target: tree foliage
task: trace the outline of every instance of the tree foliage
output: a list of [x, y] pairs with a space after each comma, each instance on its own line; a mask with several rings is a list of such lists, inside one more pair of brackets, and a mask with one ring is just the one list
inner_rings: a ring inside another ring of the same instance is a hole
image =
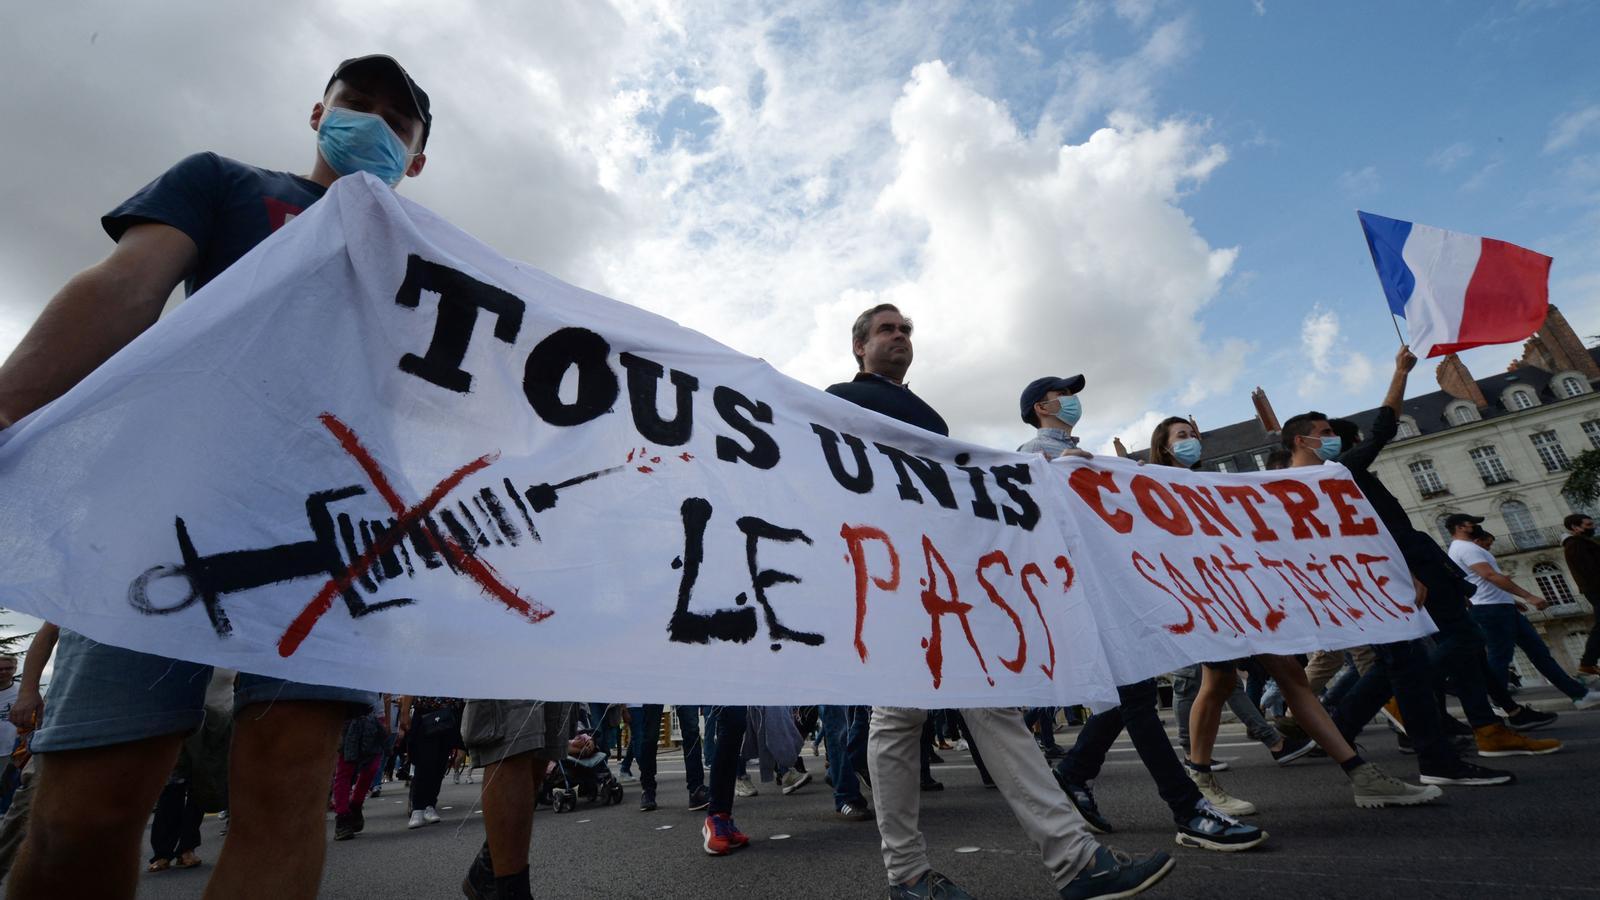
[[1600, 449], [1589, 449], [1578, 455], [1572, 462], [1568, 477], [1562, 488], [1562, 494], [1575, 505], [1586, 509], [1593, 507], [1600, 498]]

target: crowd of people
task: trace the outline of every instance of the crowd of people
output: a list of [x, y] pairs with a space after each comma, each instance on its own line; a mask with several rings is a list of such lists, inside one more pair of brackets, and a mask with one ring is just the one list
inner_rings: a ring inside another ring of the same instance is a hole
[[[750, 844], [733, 817], [736, 800], [759, 791], [748, 765], [788, 794], [810, 782], [801, 751], [806, 737], [826, 747], [826, 777], [840, 821], [876, 823], [889, 897], [959, 900], [973, 895], [932, 867], [919, 819], [922, 794], [943, 789], [929, 767], [940, 750], [959, 745], [1015, 815], [1063, 899], [1134, 896], [1160, 881], [1175, 864], [1165, 851], [1129, 856], [1096, 839], [1115, 829], [1096, 803], [1093, 786], [1112, 744], [1125, 729], [1173, 817], [1177, 845], [1222, 853], [1249, 850], [1268, 840], [1265, 829], [1244, 821], [1257, 807], [1223, 787], [1225, 764], [1213, 755], [1223, 711], [1230, 708], [1280, 766], [1317, 753], [1337, 763], [1359, 808], [1411, 806], [1438, 799], [1442, 786], [1506, 785], [1515, 775], [1465, 759], [1555, 753], [1561, 743], [1527, 735], [1556, 717], [1515, 702], [1506, 679], [1514, 647], [1581, 710], [1600, 705], [1600, 695], [1560, 669], [1517, 608], [1545, 603], [1499, 570], [1476, 516], [1454, 515], [1448, 552], [1415, 528], [1371, 467], [1396, 432], [1400, 403], [1415, 357], [1402, 347], [1380, 414], [1366, 436], [1349, 423], [1312, 410], [1287, 420], [1273, 468], [1344, 464], [1399, 546], [1437, 635], [1333, 653], [1219, 660], [1173, 674], [1181, 746], [1174, 748], [1159, 714], [1157, 679], [1118, 687], [1120, 706], [1085, 718], [1070, 749], [1056, 745], [1056, 709], [983, 708], [943, 710], [827, 705], [801, 709], [678, 706], [688, 809], [705, 811], [700, 844], [709, 855], [727, 855]], [[480, 769], [485, 841], [459, 887], [470, 898], [528, 898], [533, 815], [539, 802], [565, 803], [567, 790], [610, 791], [609, 759], [621, 761], [620, 777], [637, 779], [640, 811], [658, 809], [657, 749], [664, 707], [386, 695], [238, 674], [105, 645], [47, 623], [34, 637], [14, 687], [15, 659], [0, 661], [17, 748], [4, 772], [0, 848], [9, 897], [133, 897], [148, 822], [150, 872], [200, 864], [198, 823], [206, 812], [226, 811], [228, 832], [210, 880], [210, 896], [294, 898], [314, 896], [325, 864], [327, 810], [332, 810], [335, 842], [364, 831], [363, 803], [397, 777], [407, 782], [411, 830], [434, 824], [443, 776]], [[265, 170], [206, 153], [188, 157], [102, 218], [115, 250], [58, 292], [0, 371], [0, 428], [54, 400], [152, 324], [178, 282], [195, 292], [346, 174], [366, 170], [392, 186], [423, 171], [432, 120], [428, 96], [392, 57], [368, 56], [342, 62], [310, 114], [318, 152], [309, 176]], [[908, 387], [913, 326], [894, 305], [865, 309], [849, 334], [855, 376], [826, 389], [839, 398], [944, 436], [946, 420]], [[1020, 416], [1038, 432], [1018, 450], [1048, 457], [1088, 456], [1076, 436], [1088, 380], [1075, 376], [1037, 378], [1020, 392]], [[1398, 778], [1363, 758], [1354, 739], [1383, 715], [1417, 756], [1417, 784]], [[1151, 436], [1148, 465], [1193, 467], [1202, 456], [1205, 436], [1188, 418], [1170, 417]], [[1574, 516], [1567, 551], [1583, 591], [1600, 599], [1600, 552], [1589, 517]], [[46, 662], [55, 659], [48, 704], [39, 690]], [[1579, 674], [1597, 675], [1592, 637]], [[1446, 690], [1460, 701], [1465, 722], [1448, 714]], [[619, 737], [624, 714], [632, 740]]]

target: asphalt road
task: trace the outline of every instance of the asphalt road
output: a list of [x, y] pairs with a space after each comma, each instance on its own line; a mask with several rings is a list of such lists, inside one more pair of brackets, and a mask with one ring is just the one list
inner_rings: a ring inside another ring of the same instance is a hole
[[[1233, 765], [1222, 782], [1235, 794], [1257, 803], [1262, 813], [1250, 818], [1272, 835], [1259, 849], [1236, 855], [1175, 848], [1167, 809], [1124, 738], [1095, 788], [1102, 808], [1118, 829], [1105, 841], [1131, 851], [1168, 850], [1179, 859], [1173, 875], [1147, 896], [1173, 898], [1438, 897], [1584, 897], [1600, 895], [1600, 856], [1594, 853], [1593, 826], [1600, 789], [1600, 711], [1580, 713], [1558, 699], [1535, 704], [1562, 713], [1560, 722], [1539, 734], [1564, 740], [1565, 750], [1548, 757], [1487, 761], [1518, 773], [1514, 787], [1448, 788], [1443, 800], [1429, 807], [1370, 811], [1354, 808], [1347, 780], [1329, 760], [1305, 759], [1281, 769], [1235, 726], [1225, 726], [1217, 754]], [[734, 817], [753, 840], [751, 848], [725, 858], [707, 857], [700, 846], [701, 814], [687, 812], [679, 757], [663, 755], [662, 809], [648, 814], [637, 811], [637, 786], [629, 783], [623, 806], [581, 805], [575, 813], [538, 812], [532, 861], [536, 897], [653, 898], [865, 898], [885, 895], [875, 824], [835, 821], [821, 761], [811, 766], [815, 781], [790, 797], [765, 784], [759, 797], [738, 800]], [[459, 880], [483, 839], [481, 816], [474, 812], [478, 785], [454, 785], [447, 776], [440, 801], [445, 823], [408, 832], [402, 784], [368, 802], [366, 831], [354, 840], [329, 845], [321, 896], [331, 898], [459, 898]], [[935, 866], [984, 900], [1055, 897], [1033, 849], [997, 793], [983, 788], [964, 754], [944, 753], [947, 763], [935, 770], [948, 789], [923, 796], [923, 824]], [[201, 868], [142, 876], [139, 898], [199, 898], [220, 841], [217, 819], [207, 817]], [[1399, 755], [1389, 734], [1376, 725], [1364, 735], [1365, 756], [1393, 773], [1415, 780], [1415, 758]], [[1073, 729], [1059, 736], [1069, 746]]]

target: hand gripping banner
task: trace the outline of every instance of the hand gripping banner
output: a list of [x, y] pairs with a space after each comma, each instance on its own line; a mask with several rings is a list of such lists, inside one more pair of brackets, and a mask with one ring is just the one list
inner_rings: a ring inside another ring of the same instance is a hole
[[1111, 459], [1051, 461], [937, 437], [816, 390], [671, 321], [568, 285], [501, 256], [368, 176], [352, 176], [54, 403], [0, 434], [0, 602], [111, 644], [305, 682], [438, 695], [766, 704], [853, 703], [939, 707], [1115, 703], [1115, 686], [1196, 662], [1403, 639], [1431, 632], [1396, 547], [1341, 467], [1240, 475], [1202, 474]]

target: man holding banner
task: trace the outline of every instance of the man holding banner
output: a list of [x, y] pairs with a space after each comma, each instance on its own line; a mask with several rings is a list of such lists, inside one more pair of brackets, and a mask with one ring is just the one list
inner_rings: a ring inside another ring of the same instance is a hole
[[[1097, 844], [1083, 819], [1057, 786], [1017, 708], [968, 708], [960, 712], [982, 749], [997, 786], [1028, 836], [1040, 849], [1055, 884], [1064, 900], [1136, 895], [1165, 877], [1175, 862], [1163, 851], [1134, 859]], [[970, 900], [971, 895], [932, 868], [918, 823], [920, 808], [919, 766], [921, 733], [929, 712], [924, 709], [879, 706], [872, 709], [867, 760], [875, 794], [875, 809], [889, 882], [889, 898], [932, 898], [936, 900]], [[903, 379], [913, 359], [912, 324], [890, 303], [864, 310], [852, 327], [852, 350], [860, 368], [853, 381], [829, 386], [828, 391], [870, 409], [943, 435], [949, 432], [941, 416], [906, 387]]]
[[[341, 63], [311, 112], [310, 125], [317, 134], [317, 154], [309, 177], [265, 170], [206, 153], [189, 156], [103, 218], [102, 225], [118, 245], [104, 261], [76, 276], [54, 297], [0, 371], [0, 427], [7, 427], [62, 395], [155, 322], [173, 288], [182, 281], [190, 295], [311, 204], [341, 175], [366, 170], [395, 187], [403, 177], [421, 174], [431, 121], [428, 97], [394, 59], [369, 55]], [[26, 843], [10, 880], [8, 896], [133, 897], [141, 833], [186, 735], [201, 723], [210, 667], [101, 644], [63, 628], [57, 652], [55, 684], [32, 749], [39, 755], [39, 786]], [[324, 808], [328, 760], [347, 716], [370, 707], [376, 696], [364, 691], [241, 675], [235, 694], [237, 731], [232, 751], [231, 802], [234, 823], [210, 882], [212, 896], [304, 897], [315, 894], [325, 854]]]

